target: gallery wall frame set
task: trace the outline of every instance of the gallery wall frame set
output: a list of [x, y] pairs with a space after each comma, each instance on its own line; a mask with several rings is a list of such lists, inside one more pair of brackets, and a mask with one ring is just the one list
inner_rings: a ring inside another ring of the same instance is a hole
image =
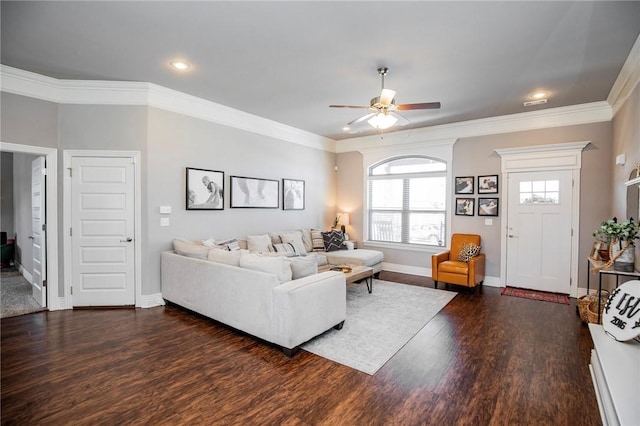
[[[224, 189], [225, 173], [221, 171], [206, 169], [186, 167], [186, 180], [185, 201], [187, 210], [223, 210], [225, 193]], [[280, 189], [279, 180], [240, 176], [229, 176], [230, 194], [230, 208], [267, 208], [276, 209], [280, 207]], [[305, 210], [305, 181], [297, 179], [287, 179], [283, 178], [282, 205], [283, 210]]]

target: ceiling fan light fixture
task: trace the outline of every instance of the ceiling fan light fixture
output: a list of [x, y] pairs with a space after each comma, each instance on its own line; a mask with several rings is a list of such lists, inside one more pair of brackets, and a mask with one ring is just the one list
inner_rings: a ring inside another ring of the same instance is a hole
[[394, 125], [397, 121], [397, 117], [387, 114], [382, 113], [384, 112], [379, 112], [379, 113], [370, 118], [368, 122], [371, 126], [379, 130], [384, 130], [389, 128]]

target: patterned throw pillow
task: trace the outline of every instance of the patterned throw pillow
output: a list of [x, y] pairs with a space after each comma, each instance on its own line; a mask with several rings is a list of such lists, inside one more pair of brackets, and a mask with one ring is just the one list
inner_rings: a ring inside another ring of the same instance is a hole
[[344, 244], [344, 235], [339, 231], [329, 231], [327, 232], [322, 232], [324, 247], [326, 252], [336, 251], [345, 249]]
[[477, 256], [480, 252], [481, 246], [468, 243], [464, 243], [460, 252], [458, 256], [458, 261], [467, 262], [473, 257]]
[[312, 245], [312, 251], [317, 252], [324, 252], [325, 250], [323, 239], [322, 231], [314, 229], [311, 229]]

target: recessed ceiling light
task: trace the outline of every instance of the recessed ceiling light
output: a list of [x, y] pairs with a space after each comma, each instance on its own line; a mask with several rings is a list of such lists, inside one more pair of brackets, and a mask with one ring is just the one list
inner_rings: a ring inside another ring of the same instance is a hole
[[349, 131], [350, 129], [350, 127], [348, 126], [346, 126], [341, 129], [344, 131]]
[[545, 98], [549, 95], [548, 92], [540, 91], [534, 93], [529, 97], [532, 99], [541, 99]]
[[174, 68], [181, 71], [188, 70], [190, 67], [191, 66], [187, 63], [183, 61], [177, 60], [175, 60], [170, 62], [170, 65]]

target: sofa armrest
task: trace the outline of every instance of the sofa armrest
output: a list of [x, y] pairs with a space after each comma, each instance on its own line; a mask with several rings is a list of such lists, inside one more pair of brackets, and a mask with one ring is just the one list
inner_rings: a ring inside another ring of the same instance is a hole
[[329, 329], [346, 319], [346, 279], [342, 272], [328, 271], [287, 282], [273, 288], [273, 312], [274, 342], [286, 348], [294, 348]]

